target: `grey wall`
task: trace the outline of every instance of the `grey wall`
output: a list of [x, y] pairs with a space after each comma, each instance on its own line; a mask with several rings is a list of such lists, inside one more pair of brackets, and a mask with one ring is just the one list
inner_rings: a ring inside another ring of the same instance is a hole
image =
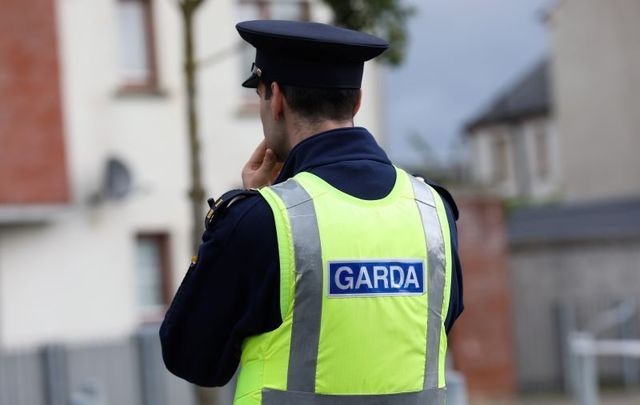
[[640, 0], [565, 0], [559, 2], [548, 23], [551, 33], [553, 57], [552, 61], [553, 85], [560, 144], [560, 160], [566, 198], [570, 201], [582, 201], [606, 197], [640, 195], [640, 159], [636, 158], [640, 146], [640, 55], [638, 43], [640, 36]]
[[[514, 319], [520, 387], [524, 389], [545, 388], [558, 388], [562, 386], [562, 323], [559, 318], [561, 309], [573, 311], [577, 329], [583, 328], [590, 318], [621, 299], [640, 297], [640, 239], [624, 241], [597, 241], [581, 243], [567, 243], [551, 245], [519, 245], [511, 247], [510, 265], [512, 277]], [[620, 361], [615, 359], [603, 361], [602, 370], [614, 370]], [[615, 331], [610, 335], [615, 338]]]

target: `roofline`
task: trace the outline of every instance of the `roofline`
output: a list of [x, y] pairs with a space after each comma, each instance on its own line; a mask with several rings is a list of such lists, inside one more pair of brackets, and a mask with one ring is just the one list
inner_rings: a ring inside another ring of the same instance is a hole
[[469, 136], [474, 135], [478, 130], [497, 125], [503, 124], [512, 125], [516, 125], [528, 119], [543, 117], [551, 117], [552, 113], [552, 109], [548, 107], [544, 107], [523, 112], [517, 114], [509, 115], [496, 119], [483, 119], [475, 121], [465, 125], [464, 132]]
[[[542, 115], [550, 113], [553, 108], [554, 99], [551, 93], [548, 94], [543, 106], [539, 106], [532, 108], [507, 115], [507, 113], [497, 117], [487, 117], [499, 102], [508, 98], [517, 89], [524, 83], [528, 81], [532, 75], [540, 69], [544, 69], [548, 76], [549, 73], [551, 58], [547, 53], [541, 58], [531, 64], [527, 69], [522, 71], [516, 76], [501, 86], [499, 90], [495, 92], [495, 97], [486, 103], [486, 108], [480, 113], [469, 119], [464, 125], [465, 132], [470, 132], [483, 126], [504, 123], [509, 123], [533, 116], [538, 115]], [[548, 90], [550, 93], [552, 84], [547, 82]], [[547, 76], [547, 81], [551, 80]]]

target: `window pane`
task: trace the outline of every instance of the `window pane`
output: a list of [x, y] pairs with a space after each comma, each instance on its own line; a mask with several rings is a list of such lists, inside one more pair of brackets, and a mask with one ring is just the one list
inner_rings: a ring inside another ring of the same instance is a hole
[[140, 237], [137, 239], [136, 254], [136, 272], [137, 298], [138, 308], [144, 312], [157, 310], [162, 307], [162, 248], [160, 238], [152, 238]]
[[271, 5], [271, 11], [270, 15], [271, 19], [280, 20], [300, 20], [302, 17], [302, 3], [298, 1], [274, 1]]
[[538, 172], [538, 177], [541, 179], [547, 179], [549, 172], [549, 167], [548, 144], [548, 135], [546, 129], [543, 125], [539, 125], [536, 129], [535, 137], [536, 143], [537, 164]]
[[150, 69], [148, 57], [149, 39], [147, 36], [148, 31], [146, 25], [145, 9], [146, 3], [140, 0], [129, 0], [125, 1], [121, 0], [118, 5], [119, 32], [121, 61], [121, 72], [123, 80], [127, 83], [144, 83], [148, 82], [150, 74]]
[[499, 134], [494, 140], [494, 174], [493, 176], [495, 181], [502, 182], [508, 179], [508, 143], [506, 138], [503, 134]]
[[239, 16], [239, 21], [243, 21], [259, 19], [261, 18], [260, 12], [261, 6], [257, 1], [241, 1], [238, 8]]

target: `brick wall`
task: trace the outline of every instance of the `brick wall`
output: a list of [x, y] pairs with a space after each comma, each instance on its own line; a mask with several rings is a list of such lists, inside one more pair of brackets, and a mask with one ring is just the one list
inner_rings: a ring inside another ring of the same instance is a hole
[[516, 389], [516, 372], [514, 343], [512, 333], [512, 315], [509, 284], [507, 253], [507, 243], [503, 209], [500, 202], [496, 200], [476, 198], [460, 198], [458, 202], [461, 214], [458, 224], [461, 262], [463, 269], [465, 310], [453, 328], [450, 341], [455, 368], [461, 371], [465, 376], [470, 397], [503, 398], [512, 396]]
[[68, 200], [69, 194], [66, 170], [62, 121], [57, 38], [54, 0], [3, 0], [0, 17], [0, 204], [19, 204], [62, 203]]

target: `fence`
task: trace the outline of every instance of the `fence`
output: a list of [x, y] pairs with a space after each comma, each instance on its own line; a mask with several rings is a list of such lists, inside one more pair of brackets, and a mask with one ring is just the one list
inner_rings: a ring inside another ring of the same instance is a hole
[[49, 345], [37, 351], [0, 354], [0, 405], [166, 405], [179, 404], [190, 405], [194, 404], [193, 390], [189, 384], [173, 376], [166, 370], [162, 361], [157, 327], [148, 327], [138, 332], [134, 337], [113, 343], [87, 346], [71, 345]]
[[[0, 354], [0, 405], [195, 405], [195, 395], [191, 385], [170, 374], [163, 365], [157, 327], [148, 327], [138, 332], [134, 337], [119, 342], [97, 345], [48, 345], [36, 351], [6, 354]], [[447, 374], [449, 405], [467, 405], [465, 381], [461, 374], [448, 369]], [[223, 405], [232, 403], [233, 389], [228, 385], [218, 396]]]
[[[638, 383], [640, 375], [637, 358], [640, 358], [640, 338], [631, 339], [637, 325], [637, 318], [639, 311], [637, 298], [631, 297], [621, 301], [616, 305], [592, 317], [580, 332], [574, 331], [570, 332], [567, 338], [567, 343], [569, 354], [567, 371], [569, 372], [569, 385], [580, 405], [597, 405], [599, 401], [598, 388], [599, 384], [598, 377], [599, 362], [605, 357], [621, 359], [623, 382], [628, 386]], [[601, 336], [612, 331], [616, 331], [621, 337], [605, 339]]]
[[[556, 317], [559, 335], [562, 371], [564, 387], [567, 392], [576, 392], [573, 358], [572, 360], [573, 351], [570, 346], [571, 337], [575, 332], [582, 331], [592, 332], [600, 339], [618, 339], [627, 340], [640, 338], [640, 312], [635, 310], [639, 302], [636, 297], [589, 297], [589, 299], [571, 303], [565, 303], [557, 307]], [[622, 385], [626, 387], [637, 387], [640, 383], [640, 363], [637, 358], [630, 356], [602, 356], [598, 362], [597, 374], [602, 383], [609, 385]], [[615, 308], [620, 308], [624, 311], [616, 316]], [[607, 319], [614, 315], [613, 323]], [[615, 321], [619, 315], [623, 317], [620, 321]]]

